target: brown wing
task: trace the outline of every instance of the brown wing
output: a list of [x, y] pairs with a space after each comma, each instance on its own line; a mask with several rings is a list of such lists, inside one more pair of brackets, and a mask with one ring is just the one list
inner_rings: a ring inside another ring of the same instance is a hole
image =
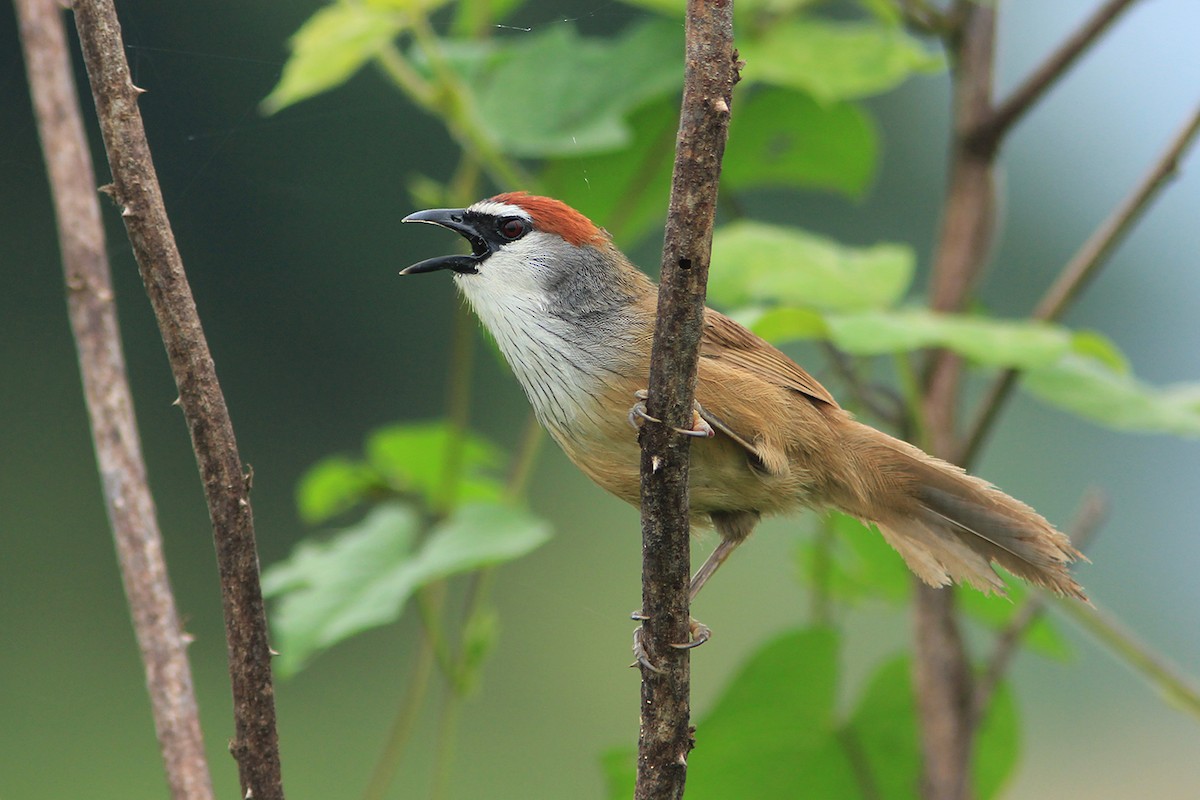
[[839, 407], [832, 395], [813, 377], [788, 357], [735, 321], [711, 309], [706, 309], [705, 328], [701, 343], [701, 357], [721, 361], [747, 370], [773, 384], [798, 392], [815, 401]]

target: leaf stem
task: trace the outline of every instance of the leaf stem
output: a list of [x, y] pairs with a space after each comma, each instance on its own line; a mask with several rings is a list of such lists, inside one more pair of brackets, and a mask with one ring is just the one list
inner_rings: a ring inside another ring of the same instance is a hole
[[396, 715], [389, 730], [380, 756], [371, 774], [370, 780], [363, 796], [364, 800], [383, 800], [400, 767], [406, 747], [414, 731], [420, 709], [427, 694], [434, 661], [434, 649], [429, 636], [423, 636], [414, 658], [412, 671]]

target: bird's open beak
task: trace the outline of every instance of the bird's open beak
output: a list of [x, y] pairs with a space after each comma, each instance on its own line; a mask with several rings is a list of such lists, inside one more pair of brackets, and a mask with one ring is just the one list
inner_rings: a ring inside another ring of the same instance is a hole
[[467, 220], [465, 209], [431, 209], [417, 212], [404, 217], [402, 223], [419, 222], [438, 225], [455, 231], [468, 240], [472, 248], [471, 255], [453, 255], [430, 258], [401, 270], [400, 275], [406, 275], [436, 271], [445, 269], [461, 274], [473, 274], [478, 272], [477, 264], [491, 253], [491, 247], [474, 225]]

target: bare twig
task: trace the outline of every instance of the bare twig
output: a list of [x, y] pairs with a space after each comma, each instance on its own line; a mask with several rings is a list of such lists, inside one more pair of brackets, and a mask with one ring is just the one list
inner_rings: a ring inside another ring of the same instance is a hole
[[[1079, 295], [1105, 263], [1108, 256], [1177, 172], [1180, 160], [1200, 135], [1200, 108], [1199, 106], [1159, 158], [1131, 193], [1093, 233], [1066, 265], [1033, 312], [1033, 318], [1048, 321], [1057, 320]], [[966, 437], [959, 463], [966, 465], [973, 461], [994, 424], [997, 416], [1016, 384], [1019, 372], [1010, 369], [1003, 372], [995, 379], [979, 405], [980, 409]]]
[[1175, 665], [1139, 639], [1113, 616], [1096, 607], [1047, 594], [1048, 600], [1104, 645], [1109, 650], [1119, 654], [1126, 663], [1130, 665], [1142, 675], [1171, 702], [1194, 717], [1200, 720], [1200, 689], [1191, 677], [1186, 675]]
[[227, 409], [168, 220], [137, 104], [140, 89], [132, 85], [116, 13], [111, 0], [77, 0], [73, 9], [113, 180], [110, 192], [122, 210], [122, 217], [167, 350], [202, 479], [212, 524], [221, 582], [236, 728], [231, 750], [238, 764], [243, 797], [276, 800], [283, 797], [266, 621], [262, 598], [247, 475], [243, 471]]
[[146, 674], [146, 681], [170, 792], [175, 800], [209, 800], [213, 795], [187, 653], [187, 639], [180, 624], [168, 576], [154, 503], [149, 489], [120, 338], [92, 162], [82, 123], [60, 7], [54, 0], [16, 0], [16, 6], [31, 92], [54, 203], [68, 297], [68, 310], [76, 346], [107, 513], [114, 537], [124, 586]]
[[[971, 3], [955, 6], [962, 16], [953, 39], [954, 103], [954, 135], [950, 166], [950, 182], [932, 275], [931, 306], [940, 311], [958, 311], [964, 306], [981, 273], [989, 251], [995, 219], [994, 152], [974, 147], [968, 136], [990, 112], [995, 33], [995, 9], [989, 6]], [[975, 732], [972, 712], [972, 670], [956, 617], [954, 589], [933, 588], [917, 582], [915, 597], [915, 648], [914, 676], [923, 759], [922, 794], [926, 800], [960, 800], [969, 793], [969, 768]], [[961, 376], [961, 361], [946, 351], [932, 354], [922, 410], [931, 449], [936, 456], [951, 457], [956, 450], [955, 415]]]
[[980, 147], [995, 149], [1009, 130], [1067, 71], [1082, 54], [1106, 31], [1119, 15], [1133, 5], [1138, 0], [1110, 0], [1103, 5], [1076, 31], [1067, 39], [1004, 101], [972, 131], [971, 136]]
[[738, 79], [737, 55], [733, 48], [733, 0], [689, 0], [687, 7], [684, 92], [662, 262], [662, 273], [649, 379], [649, 413], [665, 423], [642, 428], [641, 488], [643, 545], [643, 647], [658, 669], [642, 668], [641, 723], [635, 799], [682, 797], [688, 755], [693, 745], [689, 721], [690, 671], [687, 651], [672, 648], [669, 644], [687, 641], [689, 633], [689, 521], [687, 488], [690, 439], [675, 432], [673, 427], [690, 427], [720, 169], [727, 136], [733, 88]]
[[[1022, 640], [1030, 628], [1044, 612], [1047, 595], [1033, 594], [1015, 614], [998, 636], [992, 653], [976, 682], [973, 699], [974, 715], [977, 721], [983, 718], [999, 683], [1006, 672]], [[1104, 495], [1095, 489], [1085, 494], [1069, 534], [1073, 545], [1082, 551], [1098, 530], [1107, 513], [1107, 505]]]

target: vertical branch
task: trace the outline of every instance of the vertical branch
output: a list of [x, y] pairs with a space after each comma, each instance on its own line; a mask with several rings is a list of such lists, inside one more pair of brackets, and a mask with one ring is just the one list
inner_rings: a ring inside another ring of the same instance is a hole
[[249, 494], [249, 478], [243, 471], [231, 423], [163, 202], [137, 103], [141, 90], [132, 85], [119, 26], [112, 0], [77, 0], [73, 9], [113, 180], [110, 192], [122, 210], [122, 216], [166, 348], [199, 467], [211, 519], [221, 583], [236, 728], [231, 750], [238, 764], [242, 796], [263, 800], [283, 798], [268, 640]]
[[108, 518], [115, 540], [122, 578], [146, 675], [146, 682], [172, 799], [210, 800], [213, 796], [186, 647], [168, 577], [155, 508], [148, 484], [121, 345], [92, 162], [80, 115], [60, 7], [55, 0], [15, 0], [27, 72], [54, 204], [68, 296], [68, 310], [77, 353]]
[[[993, 170], [995, 142], [982, 147], [971, 135], [990, 113], [995, 35], [995, 11], [990, 6], [970, 4], [965, 9], [952, 52], [954, 76], [954, 125], [948, 193], [932, 274], [931, 307], [943, 311], [961, 310], [978, 279], [991, 244], [995, 213]], [[969, 767], [974, 735], [972, 670], [955, 613], [954, 591], [918, 584], [915, 596], [915, 684], [923, 757], [922, 793], [926, 800], [959, 800], [969, 793]], [[955, 415], [962, 370], [961, 360], [944, 351], [932, 355], [923, 409], [932, 454], [951, 458], [956, 449]]]
[[638, 770], [635, 798], [681, 798], [686, 780], [686, 758], [693, 745], [689, 720], [690, 677], [688, 651], [669, 647], [689, 638], [690, 530], [687, 489], [690, 440], [671, 429], [690, 426], [720, 168], [726, 142], [733, 88], [738, 79], [737, 55], [733, 48], [733, 0], [689, 0], [687, 7], [684, 91], [662, 261], [662, 275], [649, 378], [649, 413], [665, 423], [642, 428], [641, 484], [643, 548], [643, 645], [656, 670], [643, 665]]

